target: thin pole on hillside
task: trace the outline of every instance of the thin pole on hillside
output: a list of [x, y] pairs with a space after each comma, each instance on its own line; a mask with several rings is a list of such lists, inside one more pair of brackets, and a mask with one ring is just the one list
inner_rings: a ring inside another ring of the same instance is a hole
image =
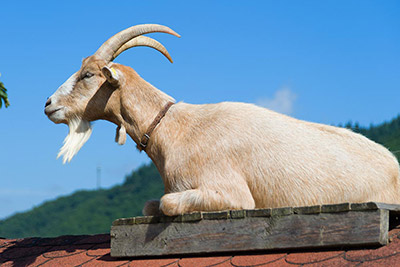
[[97, 189], [99, 190], [101, 187], [101, 166], [98, 166], [97, 169]]

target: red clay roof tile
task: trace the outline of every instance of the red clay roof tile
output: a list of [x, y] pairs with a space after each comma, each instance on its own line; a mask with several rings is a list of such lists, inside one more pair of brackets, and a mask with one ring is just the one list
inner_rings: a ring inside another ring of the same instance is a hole
[[[303, 266], [312, 267], [349, 267], [358, 266], [359, 263], [351, 262], [347, 261], [342, 257], [344, 256], [339, 256], [341, 257], [337, 257], [325, 260], [326, 261], [319, 262], [312, 264], [307, 264]], [[298, 264], [297, 266], [299, 266]]]
[[175, 267], [179, 267], [178, 263], [179, 261], [179, 259], [175, 258], [177, 259], [158, 259], [138, 260], [133, 260], [130, 262], [128, 266], [131, 267], [144, 267], [142, 266], [151, 267], [158, 267], [162, 266]]
[[180, 260], [179, 261], [179, 266], [182, 267], [197, 267], [216, 266], [220, 267], [227, 266], [232, 266], [231, 263], [231, 256], [222, 256], [218, 257], [202, 257], [184, 258]]
[[53, 247], [45, 253], [43, 255], [44, 257], [49, 258], [57, 258], [75, 255], [76, 254], [85, 253], [87, 252], [89, 248], [93, 247], [93, 245], [89, 244], [85, 245], [81, 245], [61, 246], [57, 246]]
[[299, 264], [297, 265], [304, 264], [308, 264], [326, 261], [330, 259], [338, 257], [343, 256], [345, 252], [341, 251], [329, 251], [327, 252], [313, 252], [293, 253], [289, 254], [286, 258], [286, 262], [293, 264]]
[[52, 238], [38, 238], [36, 237], [21, 239], [14, 240], [14, 246], [17, 247], [24, 247], [45, 246], [55, 246], [70, 245], [72, 244], [81, 238], [80, 236], [58, 236], [60, 237]]
[[256, 265], [251, 265], [255, 267], [261, 266], [276, 267], [297, 267], [301, 265], [297, 265], [289, 264], [285, 259], [285, 257], [284, 257], [275, 261], [267, 263], [268, 264]]
[[394, 238], [392, 242], [391, 242], [386, 246], [374, 249], [367, 249], [355, 250], [347, 251], [345, 254], [345, 259], [349, 261], [356, 261], [360, 262], [367, 261], [372, 261], [383, 258], [394, 256], [396, 255], [400, 257], [400, 239], [396, 238]]
[[110, 244], [108, 243], [101, 243], [103, 244], [98, 244], [94, 246], [87, 252], [89, 256], [94, 256], [94, 257], [98, 256], [102, 256], [110, 253]]
[[50, 260], [50, 259], [45, 258], [41, 255], [39, 256], [35, 256], [20, 258], [21, 259], [8, 260], [4, 262], [1, 262], [0, 260], [0, 265], [1, 267], [5, 267], [28, 266], [38, 266]]
[[388, 245], [379, 248], [306, 252], [270, 253], [262, 252], [245, 255], [217, 255], [201, 257], [166, 258], [141, 259], [127, 258], [111, 258], [110, 253], [110, 238], [108, 234], [88, 236], [64, 236], [53, 238], [30, 238], [14, 240], [0, 239], [0, 266], [7, 266], [80, 266], [85, 267], [96, 266], [150, 266], [188, 267], [215, 266], [221, 267], [230, 266], [266, 266], [270, 267], [301, 266], [313, 267], [320, 266], [400, 266], [400, 227], [389, 231], [392, 241]]
[[357, 266], [364, 267], [373, 267], [380, 266], [395, 267], [399, 267], [400, 265], [400, 261], [399, 257], [395, 257], [391, 256], [393, 257], [388, 257], [371, 261], [365, 262]]
[[75, 244], [97, 244], [106, 243], [110, 243], [110, 235], [108, 234], [97, 234], [99, 235], [84, 236], [74, 243]]
[[76, 266], [84, 264], [91, 261], [95, 259], [94, 257], [87, 256], [86, 252], [82, 250], [82, 252], [75, 254], [67, 255], [69, 254], [64, 255], [63, 257], [51, 258], [50, 257], [50, 261], [45, 262], [41, 267], [70, 266]]
[[39, 247], [41, 246], [35, 247], [17, 247], [9, 246], [5, 251], [1, 253], [1, 258], [8, 260], [17, 259], [33, 256], [38, 256], [44, 253], [50, 249], [50, 247]]
[[252, 255], [234, 256], [232, 260], [232, 265], [237, 266], [251, 266], [264, 265], [270, 263], [272, 263], [286, 257], [286, 253], [281, 253], [277, 254], [273, 254], [257, 255]]
[[129, 264], [130, 260], [119, 259], [111, 258], [109, 254], [105, 254], [105, 255], [93, 258], [94, 259], [82, 265], [82, 267], [111, 267], [124, 266], [128, 266], [128, 262]]

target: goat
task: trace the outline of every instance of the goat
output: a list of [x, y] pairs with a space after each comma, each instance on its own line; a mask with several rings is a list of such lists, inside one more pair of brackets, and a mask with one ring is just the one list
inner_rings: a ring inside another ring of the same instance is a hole
[[361, 135], [346, 129], [298, 120], [252, 104], [225, 102], [217, 104], [194, 105], [181, 102], [175, 103], [174, 99], [145, 81], [130, 67], [114, 63], [114, 59], [125, 50], [135, 46], [146, 46], [154, 48], [162, 53], [172, 62], [167, 50], [158, 41], [141, 35], [153, 32], [163, 32], [180, 37], [177, 33], [165, 26], [153, 24], [144, 24], [131, 27], [120, 32], [109, 39], [92, 55], [83, 60], [80, 70], [73, 74], [46, 102], [45, 113], [54, 123], [66, 123], [69, 127], [69, 133], [58, 156], [69, 162], [91, 135], [91, 121], [104, 119], [117, 125], [116, 142], [124, 145], [127, 133], [134, 141], [139, 150], [144, 150], [154, 163], [161, 175], [165, 186], [165, 195], [158, 201], [150, 201], [146, 203], [143, 211], [145, 215], [163, 214], [174, 215], [196, 211], [214, 211], [232, 209], [272, 208], [287, 206], [300, 206], [346, 202], [359, 202], [372, 201], [392, 203], [400, 203], [399, 169], [397, 160], [387, 149]]

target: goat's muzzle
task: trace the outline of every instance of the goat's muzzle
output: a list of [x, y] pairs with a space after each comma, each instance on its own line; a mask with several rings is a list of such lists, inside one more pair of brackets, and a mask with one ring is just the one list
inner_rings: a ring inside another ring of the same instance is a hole
[[57, 105], [52, 104], [51, 98], [50, 98], [46, 101], [45, 106], [44, 113], [46, 114], [49, 119], [55, 123], [60, 123], [65, 121], [65, 109], [63, 106]]

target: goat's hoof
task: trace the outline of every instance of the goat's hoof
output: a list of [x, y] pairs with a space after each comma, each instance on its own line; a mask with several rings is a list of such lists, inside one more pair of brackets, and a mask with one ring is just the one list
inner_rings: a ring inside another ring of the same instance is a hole
[[161, 198], [160, 202], [160, 206], [159, 208], [161, 212], [165, 215], [170, 216], [174, 216], [179, 215], [185, 213], [182, 203], [179, 202], [179, 200], [175, 194], [166, 194]]
[[144, 216], [158, 216], [162, 215], [162, 212], [160, 210], [160, 201], [158, 200], [149, 200], [144, 204], [144, 208], [143, 208], [142, 212]]

